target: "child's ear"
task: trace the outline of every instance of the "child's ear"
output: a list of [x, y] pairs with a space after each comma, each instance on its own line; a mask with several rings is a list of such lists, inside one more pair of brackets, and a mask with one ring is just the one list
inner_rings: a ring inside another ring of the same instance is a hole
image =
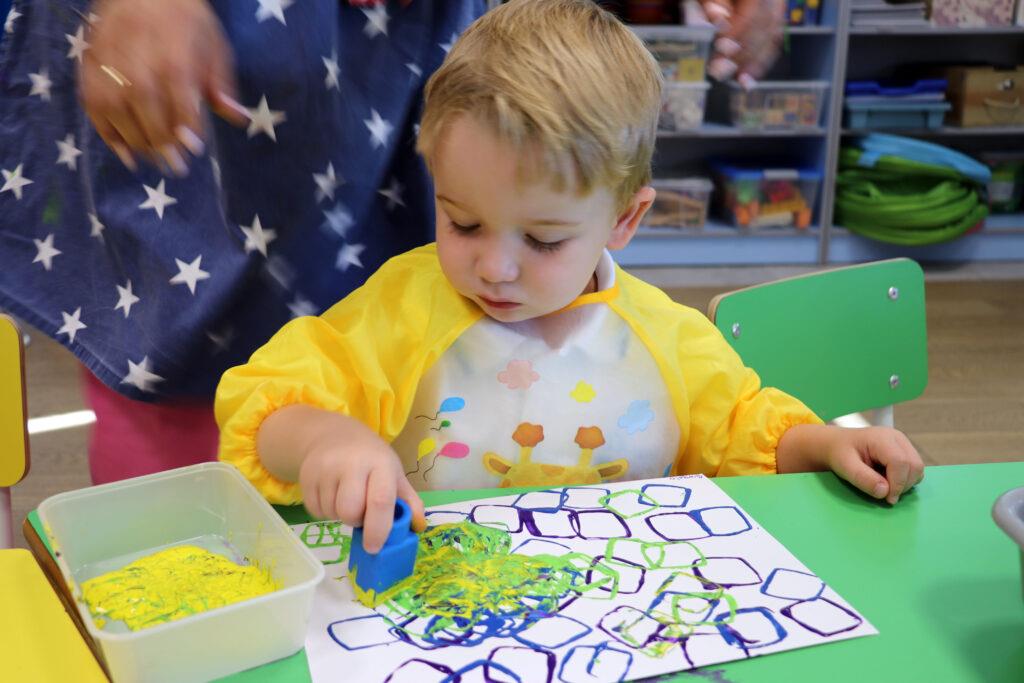
[[635, 193], [624, 211], [619, 214], [616, 224], [606, 245], [611, 250], [623, 249], [632, 239], [645, 214], [651, 207], [656, 195], [655, 190], [649, 186], [644, 186]]

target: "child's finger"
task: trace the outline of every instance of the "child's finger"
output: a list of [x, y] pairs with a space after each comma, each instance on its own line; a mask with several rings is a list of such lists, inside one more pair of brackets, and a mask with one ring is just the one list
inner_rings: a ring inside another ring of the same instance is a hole
[[365, 519], [365, 509], [367, 480], [364, 472], [360, 471], [357, 475], [346, 476], [341, 478], [328, 504], [333, 504], [333, 516], [347, 525], [354, 527], [363, 526]]
[[837, 458], [833, 468], [838, 475], [865, 493], [877, 499], [883, 499], [889, 492], [889, 481], [858, 457], [855, 453], [852, 457]]
[[403, 474], [399, 474], [399, 477], [397, 485], [398, 497], [408, 503], [412, 511], [412, 528], [414, 532], [421, 533], [426, 530], [427, 524], [425, 517], [425, 509], [422, 501], [418, 494]]
[[886, 467], [887, 478], [889, 483], [889, 493], [886, 500], [892, 505], [895, 505], [906, 488], [909, 476], [910, 467], [908, 462], [901, 458], [897, 458], [894, 462], [890, 462]]
[[391, 471], [386, 467], [378, 465], [371, 470], [366, 484], [365, 511], [363, 522], [363, 543], [365, 551], [372, 554], [379, 552], [383, 546], [391, 530], [395, 514], [395, 504], [397, 489], [397, 483]]

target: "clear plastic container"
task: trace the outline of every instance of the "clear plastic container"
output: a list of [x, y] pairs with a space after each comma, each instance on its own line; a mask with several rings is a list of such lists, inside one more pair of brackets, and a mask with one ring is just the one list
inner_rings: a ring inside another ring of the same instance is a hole
[[[135, 681], [181, 683], [214, 679], [294, 654], [303, 646], [315, 588], [324, 575], [323, 566], [244, 477], [232, 466], [222, 463], [206, 463], [166, 472], [60, 494], [47, 498], [39, 507], [39, 514], [65, 580], [76, 597], [78, 609], [90, 635], [99, 646], [114, 682], [127, 683]], [[86, 580], [121, 567], [138, 558], [166, 548], [188, 543], [199, 545], [236, 561], [246, 561], [267, 568], [282, 588], [265, 595], [132, 632], [121, 622], [110, 621], [100, 628], [81, 599], [80, 584]]]
[[684, 82], [666, 82], [663, 90], [662, 107], [657, 128], [662, 131], [673, 132], [701, 127], [704, 119], [706, 98], [710, 85], [705, 82], [688, 83]]
[[654, 26], [644, 28], [639, 32], [661, 68], [664, 79], [668, 82], [702, 82], [705, 77], [706, 67], [715, 33], [714, 26]]
[[659, 228], [694, 229], [698, 230], [704, 227], [713, 184], [708, 178], [653, 179], [651, 184], [657, 193], [655, 200], [644, 221], [645, 226]]
[[730, 82], [730, 103], [731, 121], [734, 126], [747, 129], [790, 129], [815, 127], [819, 126], [821, 111], [828, 85], [828, 81], [760, 81], [749, 90], [744, 90], [737, 82]]
[[738, 227], [751, 229], [768, 226], [806, 228], [810, 226], [822, 174], [815, 170], [804, 168], [746, 168], [718, 163], [714, 168], [718, 187], [717, 197], [725, 218]]

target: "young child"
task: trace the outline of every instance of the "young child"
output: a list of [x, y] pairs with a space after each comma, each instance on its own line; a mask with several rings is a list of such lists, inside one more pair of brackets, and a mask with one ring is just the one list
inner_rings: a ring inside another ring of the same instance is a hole
[[215, 413], [222, 430], [220, 458], [236, 465], [274, 504], [304, 502], [311, 514], [363, 526], [366, 551], [378, 552], [390, 529], [396, 495], [409, 502], [421, 527], [424, 510], [415, 490], [580, 484], [696, 472], [713, 476], [831, 469], [867, 493], [893, 503], [924, 474], [921, 459], [903, 433], [883, 428], [852, 430], [826, 426], [800, 402], [776, 389], [763, 388], [708, 319], [616, 267], [608, 252], [627, 245], [656, 194], [648, 185], [661, 90], [658, 68], [643, 45], [626, 27], [588, 0], [514, 0], [484, 15], [462, 35], [428, 85], [418, 145], [435, 179], [437, 242], [390, 260], [364, 285], [322, 315], [290, 321], [244, 365], [228, 370], [218, 388]]

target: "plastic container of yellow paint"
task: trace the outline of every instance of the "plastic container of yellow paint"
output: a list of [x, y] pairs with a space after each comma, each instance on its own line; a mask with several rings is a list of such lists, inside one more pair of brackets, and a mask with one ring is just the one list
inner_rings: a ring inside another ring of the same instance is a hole
[[197, 545], [240, 563], [251, 563], [267, 569], [281, 588], [268, 594], [135, 631], [116, 621], [97, 622], [81, 599], [76, 602], [84, 623], [102, 652], [107, 667], [115, 683], [207, 681], [291, 655], [303, 647], [315, 588], [324, 576], [324, 568], [251, 484], [233, 467], [222, 463], [208, 463], [56, 495], [45, 500], [37, 509], [63, 575], [76, 598], [81, 596], [80, 585], [86, 580], [120, 568], [141, 557], [178, 545]]

